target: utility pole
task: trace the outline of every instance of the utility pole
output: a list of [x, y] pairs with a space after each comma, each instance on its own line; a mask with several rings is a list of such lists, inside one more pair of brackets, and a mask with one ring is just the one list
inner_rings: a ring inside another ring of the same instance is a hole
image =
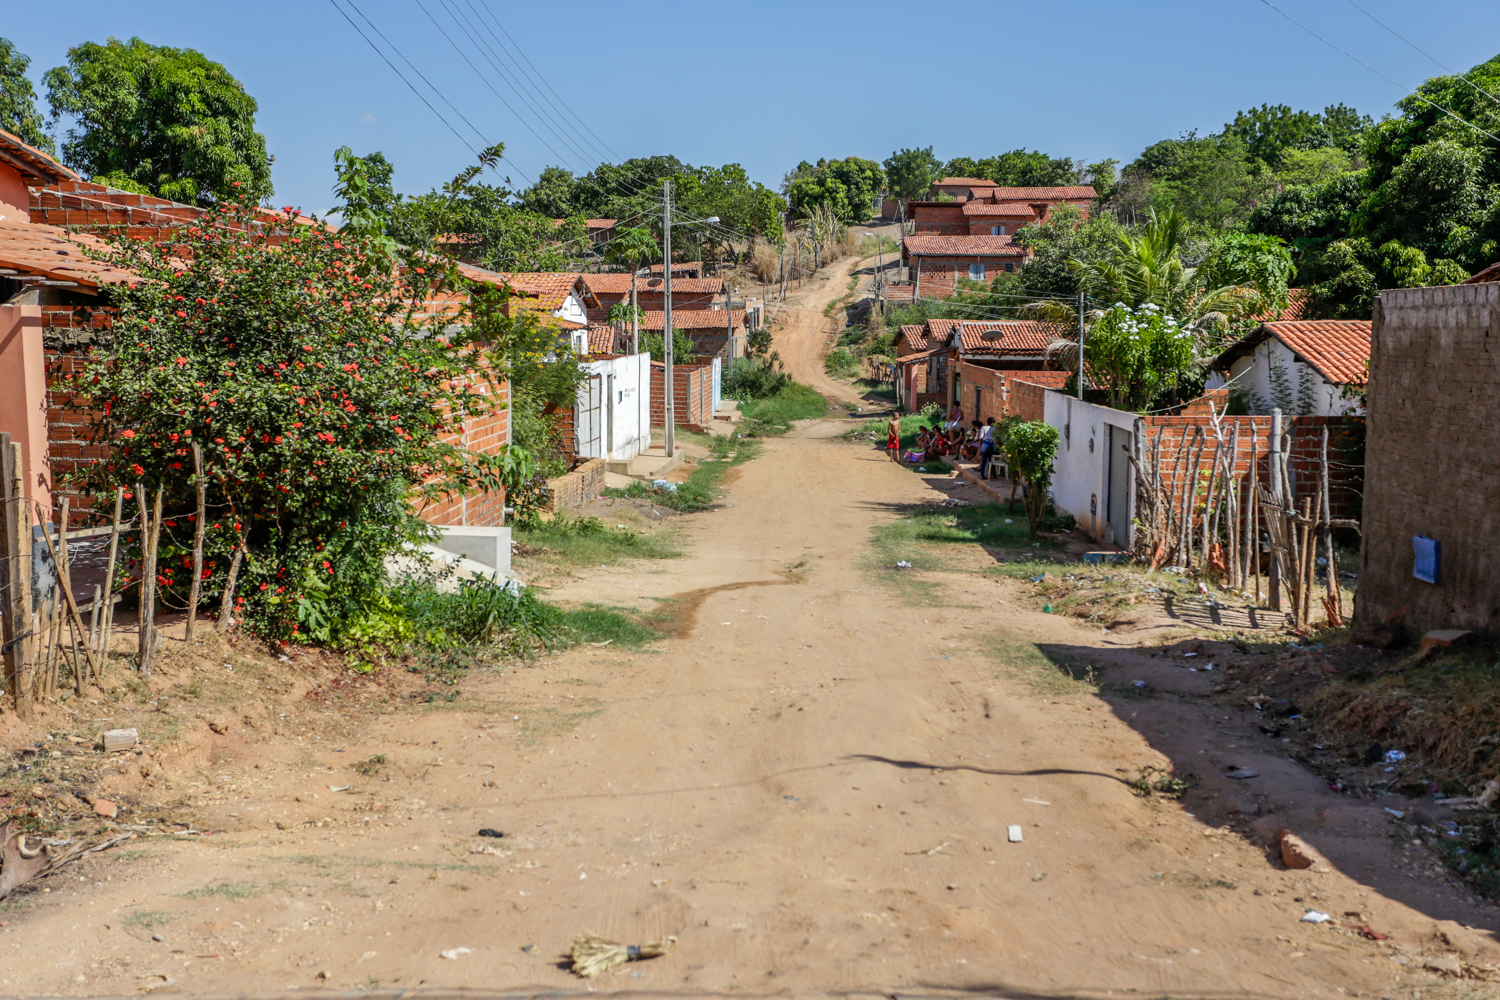
[[732, 365], [735, 357], [734, 331], [732, 314], [733, 310], [733, 291], [729, 284], [728, 279], [725, 279], [726, 305], [726, 364]]
[[1085, 309], [1086, 297], [1084, 291], [1079, 290], [1077, 307], [1078, 319], [1078, 390], [1077, 395], [1080, 400], [1084, 400], [1084, 358], [1085, 336]]
[[634, 356], [640, 352], [639, 329], [639, 318], [637, 288], [640, 261], [638, 257], [633, 263], [630, 305], [631, 303], [631, 329], [630, 352]]
[[664, 322], [663, 327], [664, 351], [664, 395], [665, 453], [668, 458], [675, 456], [675, 400], [672, 313], [672, 264], [671, 233], [672, 181], [664, 178], [663, 235]]

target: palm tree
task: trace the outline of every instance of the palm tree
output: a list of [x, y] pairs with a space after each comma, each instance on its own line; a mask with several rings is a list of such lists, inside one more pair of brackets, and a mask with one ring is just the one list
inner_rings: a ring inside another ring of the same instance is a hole
[[637, 274], [645, 261], [661, 254], [661, 248], [648, 229], [637, 227], [628, 227], [621, 230], [606, 244], [605, 253], [606, 259], [615, 263], [630, 263], [632, 276], [630, 302], [632, 322], [630, 350], [632, 354], [639, 353], [639, 310], [637, 304]]
[[[1173, 209], [1162, 216], [1153, 211], [1147, 223], [1135, 230], [1120, 229], [1106, 255], [1094, 260], [1069, 259], [1068, 265], [1089, 300], [1099, 305], [1085, 312], [1084, 321], [1086, 328], [1116, 302], [1136, 309], [1149, 303], [1155, 305], [1193, 334], [1201, 350], [1213, 347], [1213, 335], [1226, 327], [1230, 321], [1265, 309], [1268, 298], [1254, 283], [1203, 288], [1204, 268], [1185, 264], [1182, 258], [1188, 242], [1188, 223], [1184, 216]], [[1059, 300], [1033, 302], [1021, 308], [1024, 314], [1076, 331], [1080, 322], [1075, 304]], [[1057, 339], [1049, 349], [1049, 354], [1070, 367], [1077, 368], [1077, 334]]]

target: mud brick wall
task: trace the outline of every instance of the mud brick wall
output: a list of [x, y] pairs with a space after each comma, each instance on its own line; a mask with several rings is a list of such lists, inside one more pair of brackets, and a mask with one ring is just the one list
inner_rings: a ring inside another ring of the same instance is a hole
[[[1383, 291], [1374, 313], [1368, 397], [1367, 479], [1361, 571], [1356, 600], [1356, 618], [1363, 622], [1400, 621], [1419, 632], [1435, 628], [1498, 629], [1500, 625], [1500, 466], [1496, 461], [1495, 435], [1500, 431], [1500, 283]], [[1414, 578], [1413, 537], [1424, 533], [1442, 543], [1439, 584], [1428, 584]]]

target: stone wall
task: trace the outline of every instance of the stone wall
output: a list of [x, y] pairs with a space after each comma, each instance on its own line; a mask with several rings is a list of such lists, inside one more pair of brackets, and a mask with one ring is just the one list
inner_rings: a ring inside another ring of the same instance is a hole
[[[1500, 283], [1383, 291], [1373, 317], [1361, 574], [1356, 598], [1356, 617], [1363, 622], [1399, 621], [1419, 631], [1437, 628], [1500, 629], [1500, 506], [1500, 464], [1496, 463], [1495, 435], [1500, 429]], [[1413, 536], [1428, 535], [1441, 543], [1440, 576], [1436, 585], [1414, 579]]]

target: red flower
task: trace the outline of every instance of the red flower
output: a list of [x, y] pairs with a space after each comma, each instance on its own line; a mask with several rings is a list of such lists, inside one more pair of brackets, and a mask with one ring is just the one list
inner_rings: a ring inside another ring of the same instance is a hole
[[127, 429], [122, 432], [121, 436], [126, 439], [133, 439], [136, 435], [136, 431], [129, 429]]
[[188, 360], [184, 357], [179, 357], [175, 359], [176, 363], [180, 366], [186, 365]]
[[417, 274], [425, 274], [425, 270], [420, 267], [414, 269]]
[[145, 470], [139, 463], [133, 463], [131, 468], [135, 475], [139, 476], [144, 474]]

